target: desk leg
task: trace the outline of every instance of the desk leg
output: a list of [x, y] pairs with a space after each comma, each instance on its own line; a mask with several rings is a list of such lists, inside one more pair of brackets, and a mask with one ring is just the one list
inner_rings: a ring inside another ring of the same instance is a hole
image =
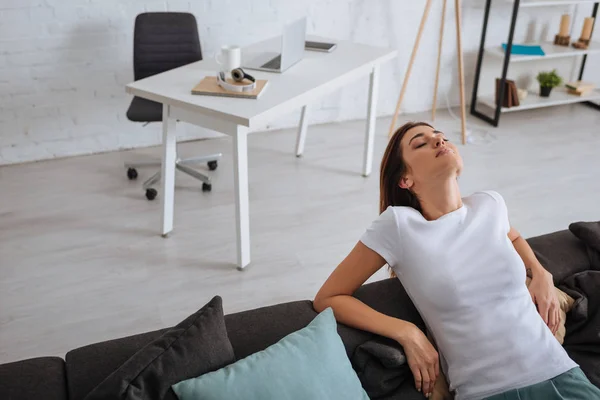
[[302, 107], [300, 122], [298, 130], [296, 146], [296, 157], [301, 157], [303, 153], [305, 141], [308, 122], [307, 122], [309, 114], [309, 110], [308, 105]]
[[371, 173], [373, 160], [374, 135], [376, 115], [376, 111], [378, 92], [378, 88], [379, 66], [375, 66], [370, 74], [369, 94], [368, 98], [366, 131], [364, 149], [364, 158], [363, 171], [362, 175], [366, 177]]
[[238, 126], [236, 134], [233, 136], [234, 152], [234, 184], [235, 192], [236, 212], [237, 266], [238, 270], [243, 270], [250, 262], [250, 243], [249, 220], [249, 205], [248, 182], [248, 161], [247, 138], [248, 128], [242, 126]]
[[162, 181], [161, 205], [162, 203], [162, 236], [165, 237], [172, 231], [173, 227], [174, 197], [175, 172], [176, 152], [176, 120], [170, 117], [170, 106], [163, 104], [163, 144], [161, 183]]

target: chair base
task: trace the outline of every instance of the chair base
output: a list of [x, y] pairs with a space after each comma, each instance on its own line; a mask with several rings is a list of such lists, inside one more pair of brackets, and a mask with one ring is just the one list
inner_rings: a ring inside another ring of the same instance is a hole
[[[210, 191], [212, 188], [210, 177], [190, 167], [190, 166], [203, 163], [207, 163], [210, 170], [217, 169], [217, 160], [222, 159], [222, 152], [208, 155], [183, 159], [178, 158], [175, 163], [176, 169], [202, 182], [203, 182], [202, 191]], [[123, 165], [127, 170], [127, 175], [131, 181], [137, 178], [137, 168], [152, 167], [161, 167], [161, 161], [148, 161], [146, 162], [136, 162], [134, 163], [128, 162]], [[154, 200], [157, 194], [155, 187], [160, 182], [161, 176], [161, 171], [159, 171], [143, 182], [142, 187], [146, 192], [146, 196], [148, 200]]]

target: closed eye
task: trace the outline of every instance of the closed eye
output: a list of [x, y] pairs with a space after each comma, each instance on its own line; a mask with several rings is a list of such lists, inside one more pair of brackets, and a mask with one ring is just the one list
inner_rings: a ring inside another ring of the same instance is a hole
[[[425, 142], [421, 144], [416, 146], [415, 149], [421, 148], [422, 147], [426, 145], [427, 143]], [[449, 142], [449, 139], [445, 138], [442, 139], [446, 142]]]

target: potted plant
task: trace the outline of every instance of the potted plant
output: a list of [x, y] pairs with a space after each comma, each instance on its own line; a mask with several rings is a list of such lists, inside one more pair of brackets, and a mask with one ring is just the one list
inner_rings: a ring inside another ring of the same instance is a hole
[[539, 81], [540, 87], [540, 96], [544, 97], [548, 97], [552, 89], [557, 86], [561, 85], [563, 79], [557, 74], [555, 69], [549, 72], [542, 72], [538, 73], [537, 78], [538, 83]]

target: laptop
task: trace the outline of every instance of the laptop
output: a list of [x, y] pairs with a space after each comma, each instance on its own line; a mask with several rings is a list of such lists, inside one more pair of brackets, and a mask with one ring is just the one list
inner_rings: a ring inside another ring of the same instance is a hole
[[254, 57], [248, 62], [243, 64], [243, 68], [281, 73], [302, 59], [305, 48], [306, 24], [306, 17], [305, 17], [290, 23], [285, 26], [281, 40], [281, 48], [279, 53], [275, 52], [264, 52]]

